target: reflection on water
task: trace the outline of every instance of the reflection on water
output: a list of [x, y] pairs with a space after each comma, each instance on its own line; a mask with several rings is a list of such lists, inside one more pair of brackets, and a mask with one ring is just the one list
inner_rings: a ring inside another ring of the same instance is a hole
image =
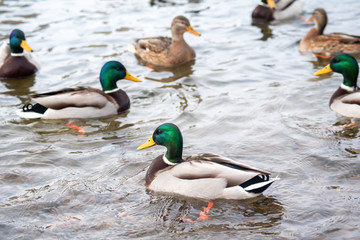
[[268, 197], [260, 196], [254, 199], [239, 201], [227, 201], [221, 200], [213, 201], [214, 204], [209, 213], [211, 220], [195, 221], [194, 223], [184, 222], [179, 219], [185, 215], [191, 219], [195, 219], [199, 217], [199, 213], [207, 206], [206, 202], [180, 197], [168, 197], [148, 191], [151, 200], [149, 205], [154, 205], [155, 211], [154, 217], [156, 221], [160, 221], [163, 225], [167, 225], [170, 232], [180, 232], [187, 233], [196, 232], [200, 230], [205, 231], [226, 231], [252, 229], [252, 231], [260, 230], [264, 231], [264, 229], [273, 227], [279, 224], [284, 214], [284, 209], [281, 203], [273, 197]]
[[150, 6], [170, 6], [183, 5], [187, 3], [199, 3], [203, 0], [193, 0], [183, 1], [171, 0], [173, 1], [165, 0], [150, 0]]
[[167, 83], [175, 81], [181, 78], [189, 76], [194, 72], [193, 67], [195, 63], [195, 59], [175, 67], [169, 67], [159, 66], [153, 65], [142, 60], [139, 56], [135, 55], [139, 63], [145, 66], [146, 66], [153, 71], [152, 75], [158, 75], [155, 73], [165, 72], [172, 73], [172, 76], [165, 77], [161, 77], [161, 73], [159, 78], [153, 77], [146, 77], [145, 79], [153, 81], [155, 81]]
[[35, 81], [35, 75], [31, 77], [22, 79], [0, 79], [0, 82], [4, 83], [5, 87], [9, 90], [8, 91], [4, 91], [3, 94], [7, 94], [13, 96], [17, 96], [23, 102], [21, 103], [25, 103], [28, 98], [27, 96], [32, 93], [29, 89], [34, 85]]
[[252, 22], [252, 26], [258, 27], [259, 28], [261, 33], [262, 33], [262, 37], [258, 39], [260, 40], [265, 41], [269, 40], [268, 39], [273, 37], [272, 30], [269, 25], [271, 24], [268, 22]]

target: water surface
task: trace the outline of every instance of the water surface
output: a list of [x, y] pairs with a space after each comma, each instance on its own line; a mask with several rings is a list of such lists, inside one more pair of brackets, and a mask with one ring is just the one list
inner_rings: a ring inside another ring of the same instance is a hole
[[[343, 80], [339, 74], [330, 74], [315, 78], [312, 74], [330, 61], [299, 53], [298, 44], [301, 38], [312, 27], [300, 18], [263, 25], [252, 25], [250, 14], [258, 1], [139, 1], [51, 1], [47, 0], [25, 1], [5, 1], [0, 6], [0, 23], [1, 39], [6, 39], [13, 28], [23, 29], [43, 68], [34, 78], [18, 81], [0, 80], [0, 87], [0, 192], [0, 234], [2, 239], [108, 239], [131, 238], [156, 239], [208, 239], [213, 238], [236, 239], [359, 239], [359, 192], [360, 172], [359, 155], [360, 149], [358, 125], [344, 130], [332, 130], [335, 125], [349, 123], [348, 119], [339, 116], [328, 108], [329, 98]], [[150, 137], [154, 129], [163, 122], [173, 122], [181, 128], [184, 138], [184, 155], [202, 152], [214, 152], [271, 172], [282, 179], [272, 185], [262, 196], [247, 201], [215, 201], [208, 221], [191, 223], [179, 221], [186, 214], [194, 220], [208, 203], [192, 199], [164, 196], [146, 190], [143, 178], [152, 159], [164, 152], [164, 147], [155, 147], [137, 152], [136, 148]], [[131, 99], [131, 111], [109, 119], [44, 121], [20, 119], [14, 112], [31, 99], [27, 95], [81, 84], [100, 88], [98, 76], [101, 66], [108, 60], [120, 60], [130, 73], [145, 81], [141, 83], [121, 81], [117, 84], [126, 91]], [[171, 19], [177, 15], [186, 15], [196, 30], [202, 33], [201, 37], [185, 34], [186, 40], [197, 52], [196, 60], [175, 69], [150, 69], [126, 49], [136, 38], [162, 35], [169, 36]], [[329, 24], [324, 32], [346, 32], [359, 35], [360, 2], [356, 0], [334, 1], [307, 1], [304, 7], [304, 16], [308, 18], [316, 7], [325, 7], [329, 16]], [[87, 133], [82, 135], [67, 126], [67, 122], [82, 126]]]

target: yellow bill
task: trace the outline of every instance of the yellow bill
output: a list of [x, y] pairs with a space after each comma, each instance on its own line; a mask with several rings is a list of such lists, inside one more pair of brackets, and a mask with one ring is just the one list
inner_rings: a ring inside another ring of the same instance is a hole
[[154, 142], [152, 137], [143, 144], [137, 148], [137, 150], [141, 150], [155, 145], [157, 144]]
[[197, 36], [201, 36], [202, 35], [198, 32], [194, 30], [192, 26], [188, 26], [187, 31], [188, 32], [193, 34]]
[[313, 74], [316, 76], [328, 73], [333, 71], [330, 66], [330, 64], [327, 65], [323, 68], [320, 70], [319, 70]]
[[133, 76], [129, 73], [126, 71], [126, 75], [124, 79], [125, 79], [136, 82], [141, 82], [143, 81]]
[[310, 19], [306, 19], [305, 22], [314, 22], [315, 21], [313, 15]]
[[275, 0], [267, 0], [268, 4], [270, 7], [271, 8], [275, 8], [276, 6], [275, 2], [273, 1]]
[[25, 50], [31, 52], [33, 51], [31, 47], [29, 46], [25, 40], [22, 40], [21, 45], [20, 46]]

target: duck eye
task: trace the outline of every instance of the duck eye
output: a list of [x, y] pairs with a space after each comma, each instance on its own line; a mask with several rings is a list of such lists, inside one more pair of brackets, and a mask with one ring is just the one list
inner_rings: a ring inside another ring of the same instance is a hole
[[340, 62], [340, 59], [334, 59], [333, 62], [336, 63]]
[[163, 131], [159, 129], [157, 129], [156, 132], [157, 135], [161, 134]]

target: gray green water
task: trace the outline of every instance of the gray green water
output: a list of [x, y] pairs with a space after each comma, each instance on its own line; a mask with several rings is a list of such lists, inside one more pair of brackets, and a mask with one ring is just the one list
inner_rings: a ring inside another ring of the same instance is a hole
[[[315, 78], [312, 74], [330, 61], [300, 54], [298, 48], [299, 39], [312, 27], [299, 19], [272, 23], [267, 26], [252, 26], [250, 15], [257, 1], [143, 1], [139, 0], [125, 1], [52, 1], [48, 0], [24, 1], [5, 1], [0, 6], [0, 23], [1, 39], [5, 39], [13, 28], [22, 28], [43, 67], [35, 78], [19, 81], [0, 81], [0, 239], [122, 239], [131, 238], [154, 239], [300, 239], [360, 239], [360, 201], [359, 125], [343, 130], [330, 130], [333, 126], [350, 122], [328, 109], [329, 98], [341, 82], [341, 76], [335, 73]], [[155, 127], [165, 122], [173, 122], [181, 128], [184, 136], [184, 155], [202, 152], [214, 152], [271, 172], [281, 178], [261, 196], [247, 201], [215, 201], [208, 221], [189, 223], [178, 220], [185, 214], [194, 219], [207, 204], [196, 200], [164, 196], [147, 191], [143, 179], [151, 160], [165, 150], [160, 146], [137, 152], [136, 148], [150, 137]], [[14, 112], [30, 99], [27, 94], [78, 85], [100, 86], [98, 77], [101, 66], [108, 60], [120, 60], [130, 73], [144, 81], [140, 83], [123, 81], [118, 83], [130, 96], [132, 104], [129, 112], [109, 119], [80, 121], [74, 120], [45, 121], [20, 119]], [[186, 15], [195, 29], [203, 34], [200, 38], [186, 33], [185, 38], [198, 54], [195, 61], [170, 71], [155, 71], [142, 64], [126, 49], [136, 38], [170, 34], [170, 22], [175, 15]], [[359, 35], [360, 2], [356, 0], [337, 1], [333, 0], [308, 1], [304, 7], [304, 16], [309, 17], [315, 7], [323, 7], [328, 11], [329, 23], [326, 32], [346, 32]], [[83, 136], [67, 126], [67, 122], [82, 126], [87, 133]]]

